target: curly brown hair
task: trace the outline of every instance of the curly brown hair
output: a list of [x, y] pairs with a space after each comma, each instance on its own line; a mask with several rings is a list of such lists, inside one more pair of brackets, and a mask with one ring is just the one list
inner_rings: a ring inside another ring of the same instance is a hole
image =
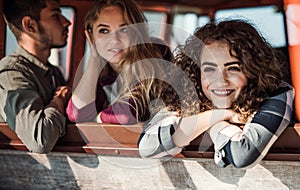
[[[282, 70], [282, 66], [284, 59], [281, 54], [275, 51], [271, 46], [257, 31], [252, 24], [242, 20], [229, 20], [225, 21], [222, 21], [216, 24], [210, 23], [202, 27], [196, 29], [193, 36], [189, 37], [184, 45], [178, 47], [176, 51], [175, 62], [188, 76], [194, 84], [198, 97], [198, 101], [189, 102], [189, 109], [181, 110], [182, 116], [199, 113], [213, 108], [212, 102], [206, 98], [201, 88], [200, 55], [202, 50], [205, 45], [215, 42], [220, 42], [228, 45], [230, 51], [230, 55], [236, 58], [241, 64], [241, 69], [247, 78], [248, 82], [237, 99], [232, 105], [232, 109], [246, 118], [252, 114], [257, 110], [264, 99], [270, 96], [273, 92], [277, 90], [283, 76]], [[173, 105], [172, 109], [178, 109], [179, 105]]]

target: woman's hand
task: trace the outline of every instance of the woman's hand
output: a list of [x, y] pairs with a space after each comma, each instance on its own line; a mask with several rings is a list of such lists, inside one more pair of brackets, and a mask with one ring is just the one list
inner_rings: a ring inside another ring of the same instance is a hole
[[226, 111], [228, 114], [228, 119], [223, 119], [225, 120], [229, 120], [227, 121], [233, 124], [242, 125], [243, 125], [247, 122], [242, 115], [231, 110], [226, 110]]
[[93, 39], [92, 34], [90, 30], [85, 30], [85, 35], [87, 39], [90, 46], [91, 54], [91, 58], [98, 58], [99, 56], [99, 55], [96, 48], [96, 44], [94, 40]]
[[176, 146], [181, 147], [188, 145], [190, 142], [203, 133], [208, 130], [215, 125], [220, 122], [223, 123], [234, 123], [239, 126], [244, 124], [245, 122], [240, 120], [241, 116], [241, 115], [229, 109], [216, 109], [198, 113], [198, 114], [182, 118], [180, 123], [175, 132], [173, 135], [173, 139]]

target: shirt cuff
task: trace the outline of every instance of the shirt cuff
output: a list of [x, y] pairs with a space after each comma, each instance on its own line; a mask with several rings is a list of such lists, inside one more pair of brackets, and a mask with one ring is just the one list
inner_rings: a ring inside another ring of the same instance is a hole
[[170, 130], [175, 127], [173, 125], [169, 125], [169, 126], [160, 127], [159, 133], [159, 137], [160, 143], [165, 152], [166, 152], [170, 155], [175, 155], [181, 152], [182, 151], [182, 147], [176, 147], [176, 146], [173, 140], [171, 131], [175, 131], [175, 128], [174, 130]]
[[101, 114], [103, 112], [98, 113], [100, 114], [97, 114], [96, 118], [96, 122], [99, 123], [103, 123], [101, 119]]
[[224, 128], [222, 128], [222, 126], [217, 125], [211, 128], [209, 133], [212, 140], [214, 144], [215, 150], [219, 150], [223, 148], [229, 141], [233, 136], [237, 134], [242, 132], [242, 131], [238, 126], [229, 124], [229, 125]]

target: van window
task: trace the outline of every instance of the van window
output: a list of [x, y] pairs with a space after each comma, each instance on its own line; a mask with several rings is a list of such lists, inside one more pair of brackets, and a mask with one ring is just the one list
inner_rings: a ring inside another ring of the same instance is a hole
[[220, 20], [229, 19], [243, 19], [249, 21], [254, 24], [257, 30], [261, 32], [261, 35], [265, 37], [268, 42], [275, 48], [283, 47], [287, 45], [286, 39], [285, 28], [284, 16], [282, 11], [278, 11], [278, 8], [275, 6], [260, 6], [262, 7], [240, 8], [232, 9], [220, 10], [216, 12], [215, 17], [216, 21]]
[[[71, 56], [70, 52], [72, 44], [71, 42], [72, 40], [73, 29], [73, 25], [72, 24], [69, 28], [69, 32], [68, 45], [63, 48], [56, 48], [51, 50], [51, 54], [48, 60], [52, 64], [61, 67], [63, 73], [66, 80], [68, 80], [70, 76], [70, 68], [70, 62]], [[7, 25], [6, 27], [6, 32], [7, 30], [6, 36], [5, 51], [5, 55], [8, 55], [15, 51], [16, 45], [17, 47], [17, 42], [12, 32], [9, 29]], [[62, 7], [61, 10], [62, 10], [62, 14], [72, 22], [70, 23], [74, 23], [74, 12], [73, 8], [67, 7]]]
[[150, 36], [153, 36], [158, 37], [164, 39], [164, 29], [166, 21], [166, 13], [162, 12], [148, 11], [144, 11], [144, 15], [145, 15], [149, 23], [149, 32]]
[[184, 44], [187, 38], [192, 35], [197, 27], [200, 27], [206, 24], [211, 21], [210, 20], [209, 17], [205, 15], [200, 15], [200, 16], [194, 13], [183, 13], [185, 14], [179, 13], [174, 16], [174, 23], [173, 27], [171, 45], [172, 47], [176, 47], [179, 45], [180, 45]]

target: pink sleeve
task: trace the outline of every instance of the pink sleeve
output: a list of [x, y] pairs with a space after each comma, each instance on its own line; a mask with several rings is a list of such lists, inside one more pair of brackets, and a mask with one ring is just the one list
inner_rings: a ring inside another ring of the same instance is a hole
[[78, 110], [74, 104], [73, 105], [72, 98], [70, 98], [66, 109], [66, 113], [68, 117], [68, 118], [71, 122], [75, 122], [77, 117], [78, 117]]
[[138, 118], [136, 118], [136, 108], [135, 103], [131, 100], [124, 102], [119, 102], [112, 105], [107, 108], [101, 112], [100, 117], [100, 118], [103, 123], [122, 124], [133, 124], [137, 122], [138, 120]]
[[93, 102], [80, 109], [77, 108], [74, 104], [72, 100], [72, 98], [70, 98], [66, 109], [66, 113], [68, 117], [71, 122], [80, 122], [91, 121], [96, 117], [97, 113], [95, 102]]

